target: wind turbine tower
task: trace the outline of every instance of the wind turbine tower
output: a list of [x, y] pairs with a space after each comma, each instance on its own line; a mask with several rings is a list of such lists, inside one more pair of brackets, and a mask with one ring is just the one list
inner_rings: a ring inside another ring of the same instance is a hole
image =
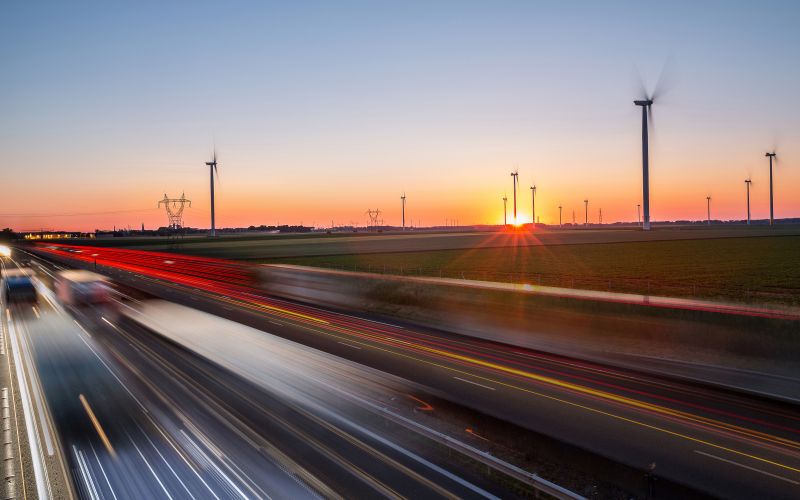
[[639, 204], [637, 204], [637, 225], [641, 225], [641, 211], [640, 213], [641, 205]]
[[210, 177], [210, 196], [211, 218], [211, 222], [210, 237], [216, 237], [215, 220], [215, 204], [214, 181], [214, 174], [217, 173], [217, 166], [216, 153], [214, 148], [212, 160], [213, 161], [207, 162], [204, 164], [209, 167]]
[[532, 221], [533, 227], [535, 227], [536, 221], [535, 206], [536, 186], [534, 185], [530, 187], [532, 194]]
[[504, 206], [504, 226], [507, 226], [507, 197], [505, 194], [503, 198], [502, 198]]
[[711, 197], [709, 196], [707, 196], [707, 224], [709, 225], [711, 224], [710, 213], [710, 205]]
[[563, 226], [562, 219], [562, 205], [559, 205], [559, 227], [561, 227]]
[[750, 198], [750, 187], [752, 182], [751, 179], [747, 179], [744, 181], [746, 185], [747, 208], [747, 225], [751, 224]]
[[513, 221], [515, 225], [517, 222], [517, 195], [518, 175], [518, 171], [516, 170], [510, 174], [512, 178], [513, 190]]
[[770, 225], [772, 226], [774, 223], [773, 198], [773, 158], [777, 160], [775, 151], [771, 153], [767, 152], [764, 156], [769, 157], [769, 165], [770, 169], [769, 173], [770, 183]]
[[403, 232], [405, 229], [405, 211], [406, 199], [406, 195], [405, 193], [401, 196], [402, 208], [402, 226]]
[[650, 211], [649, 188], [649, 162], [648, 139], [648, 111], [651, 111], [651, 107], [654, 101], [652, 96], [642, 100], [635, 100], [634, 105], [642, 107], [642, 166], [643, 172], [642, 176], [643, 186], [643, 199], [644, 213], [643, 230], [650, 230]]

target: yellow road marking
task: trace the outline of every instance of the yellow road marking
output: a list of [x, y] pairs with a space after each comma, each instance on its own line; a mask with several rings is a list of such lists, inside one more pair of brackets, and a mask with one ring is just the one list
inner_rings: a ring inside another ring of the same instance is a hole
[[[438, 363], [373, 345], [364, 342], [348, 339], [348, 341], [360, 344], [375, 349], [437, 367], [445, 370], [470, 376], [523, 392], [548, 399], [620, 420], [697, 443], [726, 451], [758, 461], [796, 472], [800, 473], [800, 469], [764, 458], [687, 435], [633, 419], [581, 404], [497, 380], [454, 368]], [[336, 334], [318, 330], [314, 330], [321, 334], [340, 339], [346, 339]]]
[[95, 415], [92, 409], [84, 395], [80, 393], [79, 398], [83, 406], [101, 439], [106, 448], [113, 457], [116, 458], [116, 453], [99, 421]]

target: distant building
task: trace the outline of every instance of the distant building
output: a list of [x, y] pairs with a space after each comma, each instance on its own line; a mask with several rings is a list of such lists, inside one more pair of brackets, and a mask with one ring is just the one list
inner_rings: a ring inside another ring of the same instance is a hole
[[85, 238], [94, 238], [96, 234], [92, 233], [74, 232], [52, 231], [38, 231], [34, 232], [28, 232], [23, 235], [24, 240], [51, 240], [62, 239]]

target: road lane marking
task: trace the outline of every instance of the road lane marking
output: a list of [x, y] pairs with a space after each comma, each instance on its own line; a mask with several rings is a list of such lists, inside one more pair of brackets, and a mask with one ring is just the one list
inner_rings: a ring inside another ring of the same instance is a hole
[[93, 411], [87, 400], [83, 394], [79, 394], [79, 398], [82, 404], [104, 445], [112, 457], [116, 458], [116, 453], [99, 421]]
[[176, 478], [177, 480], [187, 493], [192, 499], [196, 498], [191, 492], [181, 478], [160, 451], [154, 442], [150, 438], [147, 434], [145, 430], [137, 423], [137, 427], [142, 434], [146, 438], [148, 442]]
[[129, 439], [133, 445], [139, 455], [147, 467], [158, 483], [161, 488], [169, 499], [172, 500], [173, 498], [168, 491], [159, 477], [134, 441], [129, 434]]
[[472, 381], [459, 377], [453, 377], [454, 379], [467, 383], [485, 388], [493, 391], [496, 390], [495, 388], [485, 385]]
[[49, 481], [44, 463], [44, 457], [42, 451], [40, 438], [33, 415], [33, 403], [28, 392], [27, 380], [21, 364], [23, 359], [19, 344], [20, 340], [17, 336], [8, 308], [7, 313], [9, 319], [8, 328], [17, 380], [20, 391], [20, 398], [23, 404], [23, 414], [25, 422], [25, 427], [31, 454], [31, 460], [33, 464], [37, 495], [40, 499], [51, 499]]
[[96, 461], [112, 495], [115, 500], [117, 500], [117, 497], [112, 486], [103, 466], [99, 457], [94, 447], [91, 442], [89, 444], [94, 456]]
[[43, 401], [41, 390], [36, 373], [36, 366], [30, 353], [27, 341], [21, 337], [18, 339], [21, 347], [22, 357], [26, 359], [26, 364], [23, 368], [28, 373], [28, 377], [30, 381], [30, 392], [34, 397], [34, 401], [39, 417], [39, 421], [41, 424], [41, 431], [44, 436], [48, 455], [53, 457], [54, 453], [53, 438], [51, 438], [45, 403]]
[[362, 348], [357, 346], [351, 345], [347, 343], [343, 342], [337, 342], [340, 344], [354, 349], [361, 350]]
[[74, 453], [81, 473], [87, 486], [87, 490], [92, 500], [96, 499], [100, 499], [100, 497], [95, 486], [95, 482], [89, 470], [89, 468], [81, 451], [74, 445], [73, 446]]
[[698, 450], [694, 450], [695, 453], [743, 468], [756, 472], [784, 481], [788, 482], [795, 485], [800, 485], [800, 482], [759, 469], [731, 460], [727, 459], [708, 453]]
[[[474, 377], [522, 392], [599, 414], [683, 439], [726, 451], [795, 472], [800, 472], [800, 468], [794, 467], [775, 461], [698, 438], [620, 415], [558, 397], [497, 380], [448, 366], [434, 361], [428, 360], [375, 345], [370, 344], [364, 341], [357, 341], [349, 340], [355, 343], [361, 344], [367, 347], [401, 357], [413, 360], [449, 371]], [[335, 338], [343, 338], [339, 334], [325, 331], [306, 328], [312, 331]]]

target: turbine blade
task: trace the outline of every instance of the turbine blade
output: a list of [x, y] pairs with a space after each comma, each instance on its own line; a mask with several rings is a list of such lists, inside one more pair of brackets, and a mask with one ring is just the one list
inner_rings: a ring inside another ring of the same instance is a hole
[[675, 76], [674, 61], [672, 57], [668, 57], [662, 68], [651, 95], [650, 94], [650, 99], [654, 101], [658, 98], [661, 98], [675, 87]]
[[641, 73], [638, 67], [634, 66], [634, 73], [633, 77], [634, 81], [634, 92], [638, 95], [638, 99], [645, 100], [649, 98], [643, 78]]

